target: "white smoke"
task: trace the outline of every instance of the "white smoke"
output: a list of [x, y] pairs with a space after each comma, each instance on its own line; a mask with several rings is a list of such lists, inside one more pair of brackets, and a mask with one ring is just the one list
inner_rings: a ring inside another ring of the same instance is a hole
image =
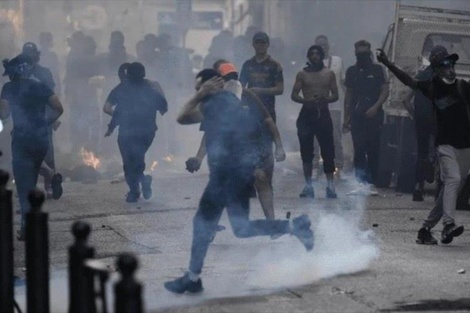
[[[276, 252], [276, 256], [269, 255], [264, 253], [258, 257], [258, 261], [261, 265], [258, 272], [253, 276], [249, 284], [256, 288], [276, 288], [289, 287], [310, 284], [323, 279], [343, 274], [351, 274], [366, 270], [379, 255], [379, 249], [374, 239], [373, 232], [360, 230], [357, 224], [342, 216], [334, 214], [321, 214], [315, 229], [316, 238], [314, 250], [310, 253], [299, 253], [300, 247], [289, 245]], [[288, 256], [283, 258], [279, 255]]]

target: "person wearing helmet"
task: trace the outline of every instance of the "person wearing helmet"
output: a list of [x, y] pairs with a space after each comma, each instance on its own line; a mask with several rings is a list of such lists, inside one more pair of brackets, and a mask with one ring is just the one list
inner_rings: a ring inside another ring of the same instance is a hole
[[[11, 60], [4, 62], [5, 71], [4, 75], [9, 77], [10, 81], [3, 86], [0, 98], [0, 119], [6, 119], [11, 115], [13, 123], [12, 140], [12, 158], [13, 172], [21, 209], [21, 227], [19, 233], [19, 240], [24, 240], [25, 230], [25, 214], [31, 209], [28, 200], [28, 194], [36, 185], [40, 168], [49, 147], [49, 140], [48, 133], [50, 127], [64, 111], [59, 99], [47, 85], [31, 78], [34, 61], [25, 55], [20, 55]], [[54, 114], [46, 115], [46, 107], [50, 107]]]

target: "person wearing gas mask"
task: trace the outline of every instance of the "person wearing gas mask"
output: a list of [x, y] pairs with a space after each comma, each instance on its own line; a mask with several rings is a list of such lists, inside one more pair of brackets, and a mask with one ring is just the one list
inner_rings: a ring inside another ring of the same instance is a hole
[[389, 93], [388, 88], [388, 81], [386, 77], [382, 66], [373, 62], [370, 43], [365, 40], [361, 40], [355, 43], [355, 52], [357, 60], [356, 64], [348, 68], [346, 74], [345, 83], [346, 89], [344, 103], [344, 112], [343, 133], [351, 132], [353, 142], [354, 154], [354, 165], [356, 178], [360, 184], [359, 188], [348, 194], [373, 195], [377, 195], [378, 193], [375, 187], [377, 181], [379, 160], [380, 132], [384, 117], [382, 106], [388, 97]]
[[[49, 128], [64, 111], [59, 99], [47, 85], [31, 78], [34, 62], [27, 56], [22, 54], [9, 61], [4, 61], [5, 75], [9, 75], [10, 81], [3, 86], [0, 98], [0, 116], [2, 120], [8, 118], [11, 114], [13, 123], [12, 140], [12, 158], [13, 172], [21, 209], [21, 226], [18, 239], [24, 241], [25, 229], [25, 214], [31, 209], [28, 200], [28, 194], [36, 185], [41, 165], [49, 148], [49, 140], [48, 136]], [[46, 115], [46, 107], [50, 107], [55, 114]]]
[[465, 81], [456, 79], [455, 64], [460, 57], [456, 54], [450, 54], [445, 50], [441, 50], [429, 59], [434, 73], [431, 81], [420, 81], [410, 76], [389, 61], [385, 53], [381, 50], [377, 58], [403, 83], [414, 90], [420, 90], [433, 104], [437, 126], [436, 144], [437, 148], [437, 154], [440, 170], [440, 176], [443, 186], [440, 190], [434, 207], [427, 217], [418, 233], [417, 244], [437, 244], [437, 240], [432, 235], [431, 230], [442, 218], [444, 227], [441, 234], [441, 244], [448, 244], [452, 242], [454, 237], [459, 237], [463, 232], [465, 227], [456, 225], [454, 217], [459, 190], [465, 181], [470, 168], [469, 160], [470, 156], [470, 84]]
[[314, 138], [316, 137], [319, 143], [324, 164], [324, 169], [327, 179], [326, 198], [337, 198], [333, 177], [335, 170], [334, 160], [335, 156], [335, 152], [333, 134], [333, 126], [328, 105], [338, 100], [338, 90], [336, 81], [336, 77], [333, 71], [325, 67], [323, 61], [325, 55], [321, 46], [317, 45], [313, 45], [308, 50], [307, 55], [308, 61], [307, 66], [297, 74], [294, 86], [291, 95], [292, 101], [303, 105], [296, 123], [302, 161], [304, 175], [306, 184], [299, 196], [314, 198], [314, 190], [312, 184], [312, 178], [314, 151]]

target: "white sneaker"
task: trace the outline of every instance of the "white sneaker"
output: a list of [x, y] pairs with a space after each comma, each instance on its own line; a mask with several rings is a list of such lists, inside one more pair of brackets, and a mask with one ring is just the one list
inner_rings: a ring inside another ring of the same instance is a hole
[[367, 186], [364, 184], [363, 183], [359, 183], [358, 187], [355, 189], [347, 193], [346, 195], [368, 195], [369, 192]]
[[368, 184], [369, 194], [371, 196], [377, 196], [379, 195], [378, 191], [375, 186], [376, 185], [371, 184], [369, 186]]

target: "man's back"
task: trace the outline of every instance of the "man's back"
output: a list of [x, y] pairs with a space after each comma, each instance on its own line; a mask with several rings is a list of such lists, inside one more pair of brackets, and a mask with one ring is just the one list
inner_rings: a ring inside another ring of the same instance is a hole
[[117, 103], [115, 112], [118, 123], [120, 126], [120, 133], [140, 133], [153, 132], [157, 130], [156, 119], [157, 110], [164, 114], [167, 109], [167, 103], [164, 97], [153, 88], [145, 80], [140, 83], [127, 83], [121, 84], [113, 90], [115, 102]]
[[13, 122], [15, 135], [34, 136], [32, 137], [47, 135], [46, 107], [48, 100], [54, 93], [45, 84], [29, 79], [22, 79], [13, 82], [9, 82], [4, 85], [2, 91], [1, 98], [8, 101], [11, 111]]

